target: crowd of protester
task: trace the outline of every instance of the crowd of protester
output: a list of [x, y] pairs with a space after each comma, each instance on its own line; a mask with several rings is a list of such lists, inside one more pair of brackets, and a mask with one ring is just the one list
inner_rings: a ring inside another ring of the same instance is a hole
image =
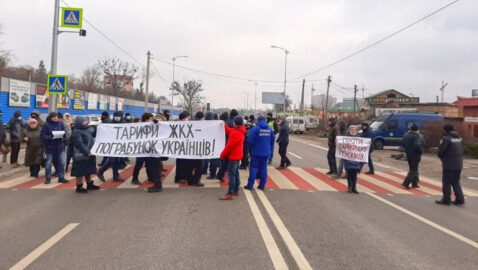
[[[91, 177], [95, 174], [100, 181], [105, 182], [105, 172], [111, 168], [113, 177], [112, 181], [123, 182], [120, 171], [130, 163], [129, 158], [111, 157], [103, 157], [97, 167], [95, 156], [91, 152], [96, 134], [90, 130], [88, 120], [82, 116], [77, 116], [73, 119], [71, 115], [51, 112], [44, 122], [41, 118], [39, 111], [33, 111], [25, 125], [21, 111], [16, 111], [6, 126], [2, 123], [0, 109], [0, 152], [5, 155], [10, 151], [10, 163], [13, 169], [21, 166], [18, 160], [21, 144], [26, 143], [26, 149], [24, 165], [29, 167], [30, 176], [38, 179], [41, 166], [45, 168], [45, 184], [51, 184], [51, 177], [57, 177], [59, 183], [67, 183], [65, 175], [72, 162], [70, 176], [76, 178], [76, 192], [81, 193], [99, 189]], [[236, 109], [219, 114], [198, 112], [193, 117], [185, 110], [179, 114], [179, 121], [205, 121], [220, 120], [224, 122], [226, 144], [219, 158], [211, 159], [176, 159], [175, 183], [198, 187], [205, 186], [201, 180], [203, 175], [207, 175], [206, 179], [224, 181], [227, 173], [229, 186], [226, 194], [219, 200], [232, 200], [239, 195], [240, 181], [240, 170], [249, 170], [248, 182], [244, 185], [245, 189], [252, 190], [257, 179], [259, 179], [258, 189], [264, 190], [267, 180], [267, 166], [272, 163], [275, 142], [277, 143], [280, 163], [277, 169], [285, 169], [292, 164], [287, 155], [287, 149], [289, 142], [289, 124], [283, 114], [274, 118], [272, 113], [240, 116]], [[447, 205], [451, 204], [464, 205], [464, 198], [460, 183], [460, 176], [463, 165], [463, 151], [462, 140], [451, 125], [444, 125], [443, 130], [443, 138], [439, 148], [438, 155], [442, 162], [443, 176], [443, 197], [435, 203]], [[354, 125], [348, 126], [344, 121], [331, 118], [328, 121], [328, 150], [327, 157], [329, 168], [327, 174], [336, 179], [347, 178], [348, 192], [358, 194], [357, 185], [357, 176], [363, 169], [365, 164], [352, 160], [340, 159], [337, 167], [336, 152], [337, 136], [363, 137], [372, 139], [372, 130], [367, 122], [362, 123], [359, 128]], [[402, 184], [406, 189], [419, 188], [419, 165], [425, 142], [418, 126], [413, 125], [403, 139], [403, 144], [409, 166], [409, 171]], [[148, 189], [149, 193], [162, 191], [163, 163], [168, 157], [137, 157], [135, 163], [131, 183], [140, 186], [139, 176], [141, 169], [145, 167], [148, 180], [154, 185]], [[101, 114], [101, 124], [119, 124], [128, 123], [170, 121], [171, 113], [167, 110], [159, 114], [144, 113], [140, 118], [118, 111], [111, 117], [106, 111]], [[372, 156], [373, 147], [369, 148], [367, 174], [375, 174]], [[453, 189], [456, 199], [451, 202], [451, 189]], [[86, 188], [82, 185], [85, 179]]]

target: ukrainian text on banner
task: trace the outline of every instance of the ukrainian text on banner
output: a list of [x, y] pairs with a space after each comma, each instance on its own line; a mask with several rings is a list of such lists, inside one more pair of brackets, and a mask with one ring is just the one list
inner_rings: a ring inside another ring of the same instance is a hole
[[182, 121], [150, 123], [108, 124], [102, 124], [97, 127], [97, 136], [92, 150], [92, 154], [100, 156], [121, 157], [167, 157], [189, 159], [211, 159], [218, 158], [225, 145], [224, 121], [216, 120], [218, 121]]
[[369, 138], [356, 137], [342, 136], [337, 136], [336, 153], [336, 157], [338, 158], [355, 161], [367, 163], [368, 161], [368, 156], [371, 145], [371, 139]]

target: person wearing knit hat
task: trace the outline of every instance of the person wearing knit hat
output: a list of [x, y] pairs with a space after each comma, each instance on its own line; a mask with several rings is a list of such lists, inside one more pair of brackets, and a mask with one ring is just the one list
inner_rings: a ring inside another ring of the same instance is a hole
[[195, 120], [204, 120], [205, 116], [203, 112], [201, 111], [200, 111], [196, 113], [195, 116]]
[[[360, 135], [360, 137], [373, 139], [373, 134], [368, 122], [364, 122], [361, 124], [362, 132]], [[368, 164], [369, 170], [364, 174], [374, 174], [374, 168], [372, 158], [373, 146], [370, 146], [368, 156]]]
[[[450, 124], [443, 125], [443, 131], [444, 135], [438, 150], [438, 156], [441, 160], [442, 164], [442, 187], [443, 195], [442, 199], [434, 201], [438, 204], [445, 205], [455, 204], [453, 205], [461, 206], [465, 204], [465, 199], [460, 182], [460, 178], [463, 167], [463, 141], [459, 134], [454, 131], [454, 127]], [[451, 202], [451, 193], [452, 187], [455, 195], [455, 201]]]
[[38, 124], [40, 128], [43, 126], [44, 122], [41, 118], [40, 116], [41, 116], [40, 112], [39, 110], [35, 110], [31, 113], [30, 117], [38, 121]]
[[182, 121], [188, 121], [189, 119], [190, 114], [186, 111], [184, 111], [180, 113], [179, 116], [179, 120]]
[[228, 160], [228, 166], [227, 168], [229, 180], [229, 185], [228, 192], [224, 196], [220, 197], [220, 200], [233, 200], [235, 196], [239, 195], [240, 180], [239, 171], [239, 163], [243, 156], [243, 145], [245, 137], [246, 130], [243, 124], [244, 120], [241, 116], [236, 116], [234, 119], [234, 124], [233, 128], [229, 128], [229, 126], [225, 124], [225, 130], [229, 137], [227, 143], [220, 156], [224, 160]]
[[25, 155], [25, 166], [28, 166], [30, 170], [30, 176], [35, 178], [39, 178], [39, 173], [42, 161], [43, 152], [43, 148], [42, 141], [40, 135], [40, 128], [36, 119], [32, 118], [28, 120], [28, 124], [23, 134], [24, 136], [24, 140], [27, 145]]
[[57, 112], [51, 112], [48, 116], [46, 122], [41, 130], [41, 138], [42, 138], [46, 156], [47, 158], [45, 166], [45, 184], [50, 184], [52, 174], [51, 173], [51, 166], [54, 165], [56, 169], [56, 173], [58, 176], [58, 183], [69, 183], [64, 177], [65, 171], [65, 166], [66, 160], [64, 138], [65, 140], [65, 129], [63, 121], [59, 121]]
[[18, 155], [20, 151], [20, 145], [23, 138], [23, 131], [22, 112], [20, 111], [15, 111], [13, 116], [10, 120], [7, 125], [9, 128], [10, 132], [10, 144], [11, 150], [10, 159], [10, 163], [13, 168], [17, 168], [21, 166], [18, 162]]
[[412, 188], [419, 188], [419, 171], [418, 169], [422, 154], [425, 142], [423, 135], [419, 133], [419, 129], [417, 125], [413, 124], [410, 130], [404, 137], [402, 141], [402, 144], [405, 150], [406, 156], [409, 166], [409, 170], [407, 175], [402, 184], [405, 188], [410, 189], [409, 185], [412, 184]]

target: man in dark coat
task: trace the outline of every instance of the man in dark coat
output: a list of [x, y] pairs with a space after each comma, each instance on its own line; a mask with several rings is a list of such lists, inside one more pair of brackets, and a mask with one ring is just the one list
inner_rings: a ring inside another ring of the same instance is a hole
[[456, 198], [453, 204], [461, 206], [465, 204], [464, 194], [461, 187], [460, 180], [461, 171], [463, 167], [463, 151], [462, 139], [457, 132], [454, 131], [454, 126], [448, 124], [443, 127], [444, 135], [438, 151], [438, 157], [441, 159], [443, 172], [442, 181], [443, 196], [441, 200], [436, 200], [436, 204], [451, 205], [451, 189], [452, 187]]
[[[97, 175], [100, 180], [104, 182], [106, 181], [106, 180], [103, 175], [105, 171], [111, 167], [113, 172], [113, 181], [117, 182], [121, 182], [125, 180], [121, 178], [119, 174], [119, 170], [121, 166], [121, 163], [122, 159], [117, 157], [106, 157], [106, 159], [101, 167], [98, 171]], [[113, 119], [110, 123], [114, 124], [118, 124], [123, 123], [123, 116], [122, 112], [116, 111], [113, 115]]]
[[276, 169], [284, 169], [290, 166], [292, 164], [291, 163], [287, 156], [287, 149], [289, 142], [289, 125], [285, 118], [286, 117], [280, 116], [278, 119], [279, 130], [279, 134], [277, 140], [278, 146], [279, 144], [279, 148], [278, 152], [281, 158], [280, 162], [280, 166]]
[[[98, 190], [100, 186], [96, 186], [91, 178], [91, 174], [96, 174], [96, 167], [95, 156], [92, 155], [90, 151], [94, 144], [94, 140], [90, 130], [88, 128], [88, 122], [86, 118], [82, 116], [76, 116], [71, 139], [74, 146], [74, 152], [72, 169], [71, 174], [72, 177], [76, 177], [76, 193], [87, 193], [87, 190]], [[84, 189], [82, 180], [84, 176], [88, 188]]]
[[10, 142], [11, 150], [10, 163], [14, 169], [20, 167], [20, 165], [18, 162], [18, 153], [19, 155], [21, 141], [23, 140], [23, 130], [22, 115], [21, 111], [16, 111], [13, 116], [10, 120], [8, 124], [10, 133]]
[[132, 123], [133, 119], [132, 115], [128, 112], [124, 115], [124, 122], [127, 123]]
[[43, 118], [42, 120], [40, 116], [40, 112], [39, 110], [35, 110], [31, 113], [30, 117], [34, 119], [38, 122], [38, 126], [41, 128], [44, 124]]
[[103, 111], [101, 115], [101, 122], [104, 123], [110, 123], [111, 121], [109, 113], [107, 111]]
[[[222, 182], [224, 181], [224, 177], [227, 170], [228, 164], [228, 160], [226, 159], [221, 159], [220, 162], [220, 168], [217, 174], [216, 180], [217, 179]], [[220, 120], [224, 121], [226, 125], [229, 119], [229, 115], [228, 112], [223, 112], [219, 117]], [[227, 135], [225, 135], [226, 139], [226, 144], [227, 142]]]
[[327, 157], [330, 170], [327, 173], [328, 175], [337, 174], [337, 168], [335, 155], [336, 151], [336, 139], [338, 131], [338, 129], [336, 125], [336, 119], [334, 118], [329, 118], [328, 123], [328, 150]]
[[403, 141], [403, 146], [405, 150], [407, 159], [409, 166], [409, 171], [407, 175], [402, 184], [402, 185], [408, 189], [410, 188], [409, 185], [412, 184], [412, 188], [419, 188], [418, 181], [419, 183], [419, 173], [418, 169], [422, 154], [423, 153], [424, 141], [423, 135], [419, 133], [419, 127], [415, 124], [411, 126], [410, 131], [404, 136]]
[[[279, 131], [279, 127], [278, 126], [275, 118], [273, 118], [273, 114], [270, 112], [268, 112], [267, 115], [266, 119], [267, 123], [272, 130], [273, 130], [275, 136], [277, 135]], [[271, 155], [268, 160], [268, 164], [272, 164], [273, 156], [273, 152], [272, 150]]]
[[[366, 138], [370, 138], [372, 141], [373, 136], [372, 131], [369, 125], [369, 123], [365, 122], [363, 122], [362, 125], [362, 132], [360, 136], [361, 137]], [[368, 163], [369, 171], [365, 173], [367, 174], [374, 174], [374, 168], [371, 154], [373, 151], [373, 146], [371, 145], [369, 150], [368, 159]]]
[[[175, 183], [186, 183], [186, 180], [192, 178], [192, 170], [189, 170], [191, 166], [190, 165], [190, 161], [186, 159], [182, 159], [178, 158], [176, 160], [175, 179]], [[188, 121], [190, 117], [189, 113], [186, 111], [184, 111], [179, 114], [179, 120], [182, 121]]]
[[66, 158], [64, 141], [65, 135], [65, 130], [63, 122], [58, 120], [58, 114], [55, 112], [51, 112], [48, 116], [46, 122], [41, 130], [41, 137], [44, 146], [47, 159], [45, 167], [45, 184], [49, 184], [51, 179], [51, 166], [54, 161], [56, 162], [56, 166], [58, 178], [58, 183], [67, 183], [68, 181], [64, 178]]
[[[203, 174], [207, 174], [208, 168], [209, 168], [210, 173], [207, 179], [212, 180], [212, 179], [216, 179], [217, 172], [217, 168], [219, 164], [220, 160], [221, 159], [207, 159], [205, 160], [204, 161], [203, 170]], [[217, 114], [211, 112], [207, 112], [205, 116], [205, 120], [207, 121], [214, 120], [218, 120], [217, 118]]]

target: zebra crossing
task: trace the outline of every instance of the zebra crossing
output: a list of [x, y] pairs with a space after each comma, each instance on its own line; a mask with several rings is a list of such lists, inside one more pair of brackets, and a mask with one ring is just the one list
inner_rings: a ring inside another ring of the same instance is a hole
[[[338, 192], [343, 192], [347, 190], [347, 183], [346, 179], [334, 179], [326, 175], [326, 169], [320, 168], [310, 168], [290, 167], [281, 171], [269, 165], [268, 170], [268, 180], [266, 185], [266, 189], [278, 190], [282, 189], [287, 190], [321, 191]], [[373, 175], [359, 174], [358, 178], [357, 187], [358, 191], [382, 194], [431, 195], [442, 195], [441, 183], [434, 179], [421, 176], [420, 185], [420, 189], [405, 189], [401, 184], [406, 175], [406, 172], [387, 171], [377, 172]], [[74, 178], [70, 179], [69, 183], [58, 183], [53, 178], [51, 184], [44, 184], [44, 175], [37, 178], [32, 178], [28, 176], [21, 176], [10, 180], [0, 182], [0, 189], [12, 189], [16, 190], [29, 189], [51, 189], [66, 190], [75, 188], [76, 182]], [[108, 180], [101, 183], [95, 174], [91, 178], [99, 185], [101, 189], [144, 189], [152, 186], [153, 184], [147, 180], [146, 172], [143, 168], [140, 173], [139, 178], [142, 183], [140, 186], [131, 184], [131, 179], [133, 172], [134, 166], [129, 166], [120, 172], [120, 177], [128, 180], [123, 182], [117, 182], [113, 181], [112, 170], [105, 171], [104, 177]], [[163, 188], [191, 188], [186, 184], [178, 184], [174, 182], [175, 165], [164, 165], [165, 170], [162, 180], [163, 184]], [[205, 188], [226, 188], [228, 185], [227, 175], [225, 181], [221, 182], [217, 180], [208, 180], [203, 177], [202, 181], [205, 185]], [[478, 191], [467, 188], [463, 188], [466, 196], [474, 197], [478, 196]], [[248, 176], [248, 171], [240, 171], [241, 182], [243, 186], [247, 182]]]

